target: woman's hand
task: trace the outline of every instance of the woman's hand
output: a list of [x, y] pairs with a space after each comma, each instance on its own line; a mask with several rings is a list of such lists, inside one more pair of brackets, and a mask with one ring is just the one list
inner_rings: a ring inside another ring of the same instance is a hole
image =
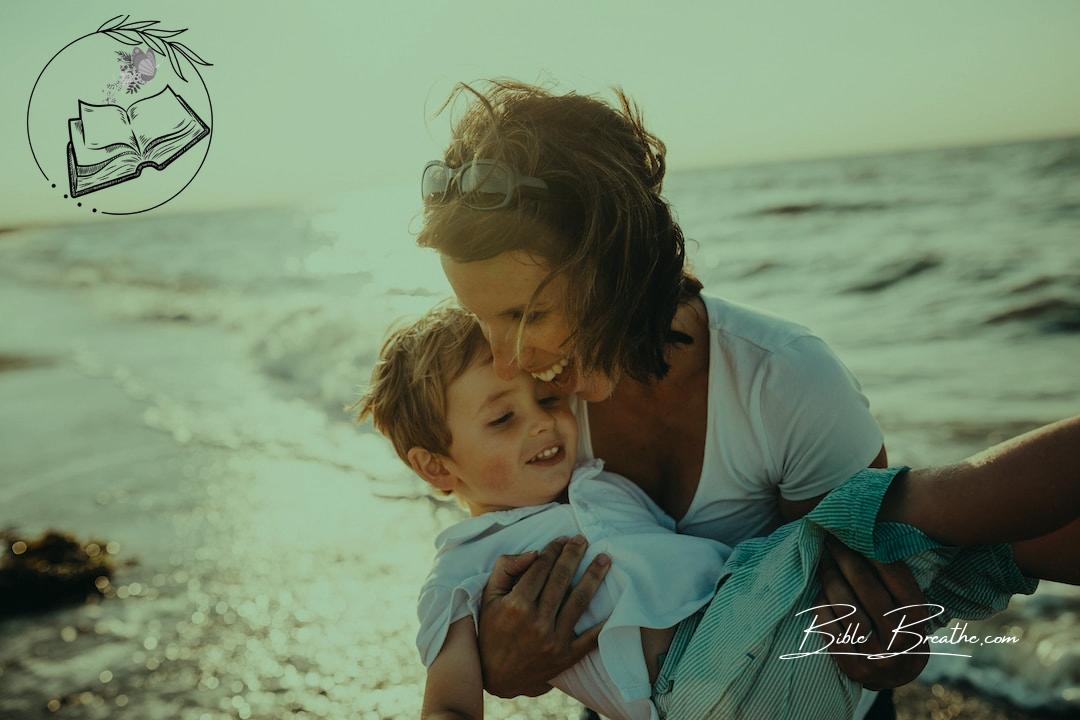
[[538, 555], [534, 553], [499, 558], [483, 592], [478, 637], [484, 688], [494, 696], [512, 698], [520, 695], [537, 696], [551, 689], [547, 682], [570, 667], [595, 648], [602, 623], [591, 627], [579, 636], [575, 634], [574, 627], [588, 606], [610, 565], [608, 557], [600, 554], [591, 564], [577, 584], [571, 588], [573, 578], [586, 549], [584, 538], [578, 537], [568, 540], [564, 538], [553, 541]]
[[[857, 655], [832, 655], [842, 673], [870, 690], [897, 687], [915, 679], [926, 665], [929, 656], [910, 653], [927, 652], [927, 645], [925, 641], [912, 649], [912, 633], [926, 634], [923, 622], [912, 624], [914, 619], [925, 620], [928, 614], [924, 606], [886, 615], [891, 610], [910, 605], [922, 605], [927, 600], [904, 563], [883, 564], [865, 558], [831, 536], [827, 536], [818, 576], [823, 588], [817, 604], [852, 605], [857, 611], [834, 626], [838, 634], [847, 625], [859, 624], [859, 635], [871, 630], [868, 640], [860, 646], [851, 647], [852, 652], [867, 653], [908, 652], [883, 659], [870, 659]], [[838, 617], [830, 608], [822, 608], [821, 614], [825, 621]], [[895, 642], [893, 630], [898, 630]]]

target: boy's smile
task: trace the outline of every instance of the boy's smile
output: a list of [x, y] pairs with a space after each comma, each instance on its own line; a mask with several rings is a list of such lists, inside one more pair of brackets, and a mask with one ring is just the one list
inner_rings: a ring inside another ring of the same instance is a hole
[[474, 515], [494, 510], [543, 504], [555, 500], [567, 488], [576, 458], [577, 424], [565, 397], [554, 392], [551, 387], [521, 371], [508, 380], [496, 375], [489, 352], [483, 354], [459, 377], [451, 383], [447, 391], [446, 417], [452, 440], [448, 457], [443, 458], [451, 490], [466, 501]]

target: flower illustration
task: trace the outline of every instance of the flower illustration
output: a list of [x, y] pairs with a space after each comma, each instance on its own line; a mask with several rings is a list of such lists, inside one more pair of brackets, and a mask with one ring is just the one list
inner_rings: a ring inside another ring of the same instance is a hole
[[135, 47], [131, 55], [131, 64], [141, 80], [144, 84], [153, 78], [156, 73], [156, 58], [153, 49], [149, 49], [144, 53], [141, 48]]
[[149, 48], [144, 52], [141, 47], [136, 46], [131, 53], [117, 51], [120, 65], [120, 77], [119, 84], [130, 94], [135, 93], [156, 75], [157, 61], [153, 49]]

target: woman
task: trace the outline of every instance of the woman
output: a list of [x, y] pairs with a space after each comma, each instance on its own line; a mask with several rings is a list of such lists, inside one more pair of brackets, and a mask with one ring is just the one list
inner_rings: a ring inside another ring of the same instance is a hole
[[[459, 85], [446, 104], [465, 90], [475, 98], [455, 128], [443, 162], [430, 163], [424, 172], [425, 224], [418, 243], [436, 249], [460, 304], [478, 317], [502, 376], [523, 370], [579, 397], [580, 455], [604, 458], [609, 469], [633, 480], [678, 522], [678, 530], [733, 545], [807, 513], [824, 494], [860, 469], [888, 465], [881, 434], [855, 379], [822, 341], [800, 326], [702, 293], [702, 284], [686, 269], [683, 236], [660, 192], [665, 171], [664, 144], [644, 128], [638, 111], [620, 90], [618, 110], [590, 97], [559, 95], [516, 82], [496, 82], [484, 93]], [[558, 543], [535, 559], [504, 557], [485, 590], [479, 637], [486, 690], [498, 696], [537, 695], [550, 689], [545, 683], [594, 648], [599, 626], [577, 638], [571, 632], [607, 569], [594, 561], [574, 588], [570, 586], [584, 547]], [[924, 600], [907, 569], [873, 564], [847, 550], [822, 565], [823, 602], [857, 604], [860, 627], [876, 629], [861, 652], [881, 651], [894, 626], [884, 612]], [[843, 672], [866, 687], [892, 687], [915, 678], [926, 657], [905, 654], [885, 661], [836, 656]], [[875, 716], [892, 716], [888, 698]]]

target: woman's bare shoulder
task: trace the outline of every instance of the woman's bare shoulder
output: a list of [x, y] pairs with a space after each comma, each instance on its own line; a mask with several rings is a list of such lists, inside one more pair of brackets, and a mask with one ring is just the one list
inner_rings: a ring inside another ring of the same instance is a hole
[[669, 347], [667, 359], [671, 367], [666, 377], [661, 381], [661, 385], [682, 386], [695, 380], [707, 379], [710, 347], [709, 318], [702, 298], [698, 297], [679, 306], [672, 324], [672, 329], [692, 338], [692, 343], [672, 343]]

